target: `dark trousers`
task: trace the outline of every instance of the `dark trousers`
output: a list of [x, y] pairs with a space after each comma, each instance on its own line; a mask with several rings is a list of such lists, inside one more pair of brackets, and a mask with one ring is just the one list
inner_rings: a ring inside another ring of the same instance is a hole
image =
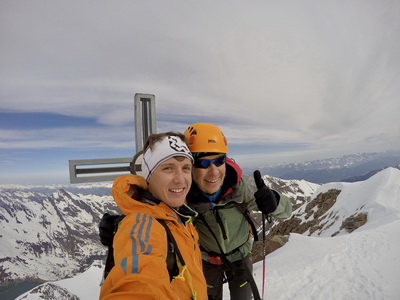
[[236, 270], [234, 274], [224, 265], [215, 265], [203, 260], [203, 270], [207, 283], [208, 288], [207, 289], [209, 300], [222, 300], [223, 290], [223, 285], [224, 281], [228, 280], [231, 300], [252, 300], [252, 290], [246, 274], [249, 274], [243, 269], [246, 265], [252, 275], [253, 265], [248, 256], [242, 260], [234, 262], [232, 263], [236, 266]]

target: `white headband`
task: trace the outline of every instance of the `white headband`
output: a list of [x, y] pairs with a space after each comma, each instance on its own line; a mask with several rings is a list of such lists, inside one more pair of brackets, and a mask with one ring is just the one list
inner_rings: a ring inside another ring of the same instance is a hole
[[186, 144], [179, 137], [175, 136], [167, 136], [153, 146], [153, 150], [148, 147], [143, 156], [142, 169], [143, 176], [147, 182], [151, 174], [161, 163], [168, 159], [172, 157], [178, 156], [182, 156], [190, 159], [192, 163], [194, 162], [193, 158]]

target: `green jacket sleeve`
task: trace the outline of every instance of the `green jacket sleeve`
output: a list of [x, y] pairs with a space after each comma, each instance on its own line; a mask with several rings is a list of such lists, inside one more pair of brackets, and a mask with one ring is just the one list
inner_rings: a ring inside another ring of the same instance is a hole
[[280, 200], [277, 209], [270, 215], [278, 219], [286, 219], [290, 217], [292, 213], [292, 204], [291, 200], [287, 197], [279, 193], [278, 193], [280, 196]]

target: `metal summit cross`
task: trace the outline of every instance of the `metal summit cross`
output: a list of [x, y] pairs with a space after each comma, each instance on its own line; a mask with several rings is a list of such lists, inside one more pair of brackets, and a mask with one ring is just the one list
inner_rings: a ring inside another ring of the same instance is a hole
[[133, 157], [125, 158], [93, 159], [69, 160], [69, 165], [70, 183], [83, 183], [105, 181], [112, 181], [117, 177], [131, 173], [141, 175], [141, 164], [143, 156], [142, 153], [143, 145], [150, 134], [156, 133], [155, 106], [155, 96], [151, 94], [147, 94], [135, 93], [135, 131], [136, 153]]

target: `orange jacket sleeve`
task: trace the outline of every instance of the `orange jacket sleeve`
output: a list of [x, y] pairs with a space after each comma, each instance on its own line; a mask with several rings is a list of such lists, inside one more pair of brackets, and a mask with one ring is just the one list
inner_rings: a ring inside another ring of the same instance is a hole
[[152, 216], [143, 212], [131, 213], [122, 221], [114, 239], [114, 255], [115, 265], [102, 286], [100, 297], [101, 300], [112, 299], [179, 299], [171, 285], [166, 263], [167, 247], [167, 239], [165, 230], [159, 222]]

